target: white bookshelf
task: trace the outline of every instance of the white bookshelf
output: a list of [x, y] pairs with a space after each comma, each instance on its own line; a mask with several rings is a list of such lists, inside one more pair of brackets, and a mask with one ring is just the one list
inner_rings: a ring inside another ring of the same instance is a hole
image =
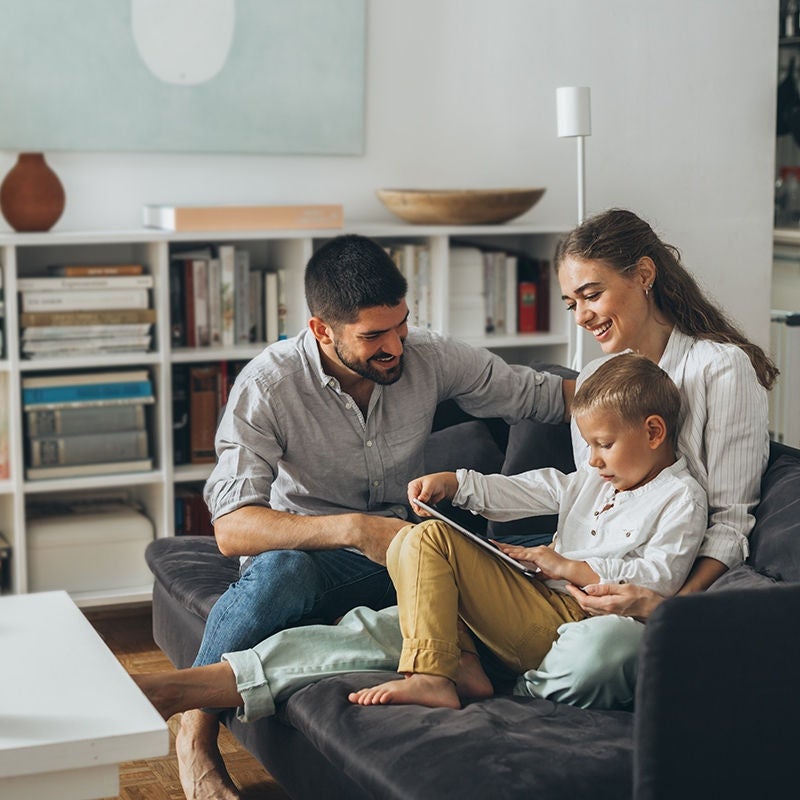
[[[410, 243], [427, 245], [431, 255], [432, 327], [448, 331], [449, 249], [453, 242], [521, 251], [538, 258], [551, 259], [559, 236], [568, 229], [512, 223], [500, 226], [415, 226], [403, 224], [350, 224], [339, 230], [180, 233], [146, 230], [91, 232], [55, 232], [36, 234], [0, 234], [0, 264], [5, 294], [5, 358], [0, 360], [0, 387], [5, 383], [5, 394], [0, 400], [7, 407], [10, 479], [0, 481], [0, 529], [13, 547], [11, 592], [29, 592], [25, 505], [53, 494], [85, 493], [90, 491], [124, 489], [141, 503], [154, 524], [156, 537], [173, 536], [175, 488], [177, 484], [206, 480], [212, 465], [173, 465], [171, 365], [175, 364], [250, 359], [263, 349], [264, 343], [224, 348], [172, 348], [170, 338], [169, 313], [169, 259], [171, 250], [230, 242], [250, 251], [252, 266], [286, 270], [287, 332], [292, 336], [308, 323], [303, 290], [304, 265], [317, 247], [340, 233], [361, 233], [388, 245]], [[24, 438], [21, 403], [21, 380], [24, 375], [76, 369], [103, 369], [111, 367], [147, 367], [151, 372], [156, 400], [151, 417], [154, 469], [148, 472], [28, 481], [24, 477]], [[48, 264], [77, 263], [141, 262], [156, 279], [151, 300], [156, 311], [152, 353], [106, 356], [99, 364], [97, 358], [21, 359], [17, 304], [17, 278], [44, 275]], [[574, 324], [563, 307], [555, 276], [550, 277], [550, 331], [530, 334], [474, 335], [469, 342], [495, 350], [510, 362], [523, 363], [535, 359], [565, 364], [572, 363]], [[72, 593], [79, 606], [141, 602], [151, 597], [150, 586]]]

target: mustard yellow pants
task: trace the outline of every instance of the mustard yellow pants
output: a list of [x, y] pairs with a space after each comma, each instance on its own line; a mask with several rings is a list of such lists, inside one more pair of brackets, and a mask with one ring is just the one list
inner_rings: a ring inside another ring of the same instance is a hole
[[459, 623], [459, 619], [513, 672], [520, 674], [539, 666], [558, 635], [557, 630], [563, 623], [581, 620], [587, 616], [572, 597], [552, 590], [543, 583], [517, 572], [440, 521], [430, 520], [403, 528], [392, 541], [387, 553], [387, 565], [396, 589], [403, 642], [398, 672], [436, 674], [454, 680], [462, 651], [475, 652], [472, 639]]

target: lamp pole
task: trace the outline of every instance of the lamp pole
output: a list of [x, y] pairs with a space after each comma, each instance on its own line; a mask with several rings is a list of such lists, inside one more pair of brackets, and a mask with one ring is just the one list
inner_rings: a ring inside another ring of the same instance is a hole
[[[590, 87], [560, 87], [556, 89], [557, 111], [557, 129], [559, 138], [577, 138], [577, 189], [578, 225], [584, 221], [586, 214], [585, 181], [585, 137], [591, 135]], [[578, 369], [583, 366], [583, 334], [582, 329], [575, 327], [575, 344], [572, 367]]]

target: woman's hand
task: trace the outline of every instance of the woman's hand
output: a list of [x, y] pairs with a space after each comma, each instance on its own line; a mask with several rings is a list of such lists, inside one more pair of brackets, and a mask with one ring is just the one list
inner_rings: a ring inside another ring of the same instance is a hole
[[652, 590], [632, 584], [590, 584], [581, 589], [573, 585], [567, 585], [567, 589], [576, 600], [584, 611], [591, 615], [599, 615], [614, 614], [631, 617], [643, 621], [647, 619], [664, 599], [663, 597]]
[[408, 498], [414, 512], [421, 516], [431, 516], [416, 504], [417, 499], [431, 506], [444, 499], [453, 498], [458, 488], [458, 482], [455, 472], [440, 472], [421, 476], [409, 482], [407, 490]]

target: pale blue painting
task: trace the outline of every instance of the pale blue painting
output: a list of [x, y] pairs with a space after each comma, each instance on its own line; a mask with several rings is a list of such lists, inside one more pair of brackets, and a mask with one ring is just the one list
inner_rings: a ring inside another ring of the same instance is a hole
[[268, 154], [359, 154], [363, 152], [366, 0], [0, 0], [0, 149], [19, 151], [131, 151], [259, 153]]

